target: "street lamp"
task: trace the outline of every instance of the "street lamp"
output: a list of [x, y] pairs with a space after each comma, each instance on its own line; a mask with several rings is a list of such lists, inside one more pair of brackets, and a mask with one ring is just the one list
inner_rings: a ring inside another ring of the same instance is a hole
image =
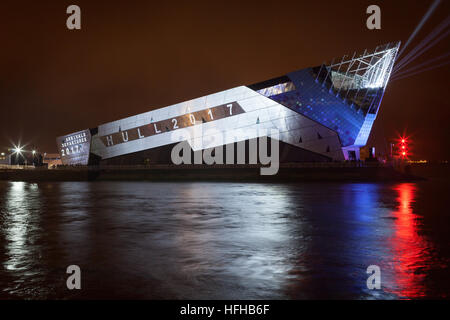
[[13, 150], [14, 154], [15, 153], [21, 154], [23, 150], [23, 148], [19, 146], [17, 148], [16, 146]]
[[18, 166], [19, 166], [20, 159], [22, 155], [23, 150], [24, 151], [23, 149], [24, 148], [19, 145], [18, 146], [14, 145], [14, 147], [12, 149], [13, 154], [15, 154], [15, 158]]

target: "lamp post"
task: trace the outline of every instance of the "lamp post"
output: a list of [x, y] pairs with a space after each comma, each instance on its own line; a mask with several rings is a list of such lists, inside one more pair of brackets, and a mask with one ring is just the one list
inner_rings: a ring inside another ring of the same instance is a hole
[[18, 145], [14, 145], [13, 148], [7, 149], [12, 152], [11, 156], [15, 154], [15, 160], [18, 166], [19, 164], [20, 166], [20, 160], [22, 155], [24, 161], [24, 165], [27, 166], [28, 164], [28, 159], [26, 155], [25, 157], [25, 153], [29, 155], [30, 154], [32, 155], [31, 160], [32, 158], [32, 164], [36, 166], [36, 160], [38, 156], [38, 151], [34, 147], [31, 151], [29, 150], [24, 150], [22, 146]]
[[[17, 165], [18, 167], [20, 164], [20, 156], [23, 156], [22, 152], [23, 153], [24, 152], [23, 147], [20, 146], [20, 144], [16, 146], [14, 144], [14, 148], [12, 148], [13, 155], [15, 155], [15, 157]], [[26, 166], [26, 159], [24, 156], [25, 163]]]

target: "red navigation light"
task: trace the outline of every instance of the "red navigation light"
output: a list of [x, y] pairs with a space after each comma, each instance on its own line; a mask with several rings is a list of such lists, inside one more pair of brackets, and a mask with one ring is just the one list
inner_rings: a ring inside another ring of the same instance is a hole
[[393, 142], [391, 145], [391, 154], [394, 154], [394, 151], [396, 156], [402, 159], [406, 159], [410, 157], [411, 157], [412, 153], [411, 152], [411, 137], [403, 133], [402, 135], [398, 135], [396, 140], [395, 141], [395, 145]]

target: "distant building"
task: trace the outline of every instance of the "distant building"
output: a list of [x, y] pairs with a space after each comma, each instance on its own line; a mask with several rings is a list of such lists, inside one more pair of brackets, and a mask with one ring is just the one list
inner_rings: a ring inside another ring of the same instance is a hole
[[45, 165], [49, 168], [53, 168], [57, 166], [62, 164], [61, 158], [59, 154], [57, 153], [44, 153], [43, 162], [44, 166]]
[[20, 166], [27, 165], [31, 165], [29, 157], [27, 157], [27, 154], [21, 153], [10, 153], [8, 157], [9, 157], [9, 164], [12, 165], [22, 165]]
[[42, 161], [43, 157], [39, 152], [35, 151], [27, 150], [23, 150], [20, 152], [14, 152], [13, 149], [9, 149], [4, 152], [0, 152], [0, 164], [6, 165], [33, 166], [37, 167], [42, 165]]
[[361, 148], [360, 149], [360, 160], [362, 160], [369, 161], [374, 160], [377, 158], [375, 152], [375, 147], [371, 146], [365, 146]]
[[233, 145], [266, 136], [272, 130], [279, 132], [280, 162], [360, 160], [359, 148], [365, 146], [372, 128], [399, 49], [399, 43], [389, 43], [358, 55], [345, 56], [330, 63], [297, 71], [269, 80], [246, 86], [241, 86], [108, 123], [57, 138], [57, 145], [63, 164], [78, 165], [98, 164], [129, 165], [138, 164], [171, 163], [171, 149], [180, 142], [188, 143], [192, 152], [218, 147]]
[[7, 151], [1, 151], [0, 154], [0, 165], [9, 165], [10, 163], [9, 154], [8, 156]]

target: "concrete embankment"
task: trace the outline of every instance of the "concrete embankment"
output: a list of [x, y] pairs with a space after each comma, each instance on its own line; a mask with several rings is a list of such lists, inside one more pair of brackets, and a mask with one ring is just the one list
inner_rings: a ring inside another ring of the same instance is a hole
[[226, 165], [212, 166], [200, 165], [188, 166], [162, 165], [143, 167], [94, 167], [64, 168], [48, 170], [44, 169], [38, 169], [16, 170], [12, 169], [0, 171], [0, 180], [21, 181], [91, 181], [95, 180], [104, 181], [136, 181], [140, 180], [149, 181], [287, 181], [291, 182], [312, 181], [414, 181], [422, 178], [386, 166], [326, 165], [283, 164], [276, 175], [260, 175], [260, 165]]

